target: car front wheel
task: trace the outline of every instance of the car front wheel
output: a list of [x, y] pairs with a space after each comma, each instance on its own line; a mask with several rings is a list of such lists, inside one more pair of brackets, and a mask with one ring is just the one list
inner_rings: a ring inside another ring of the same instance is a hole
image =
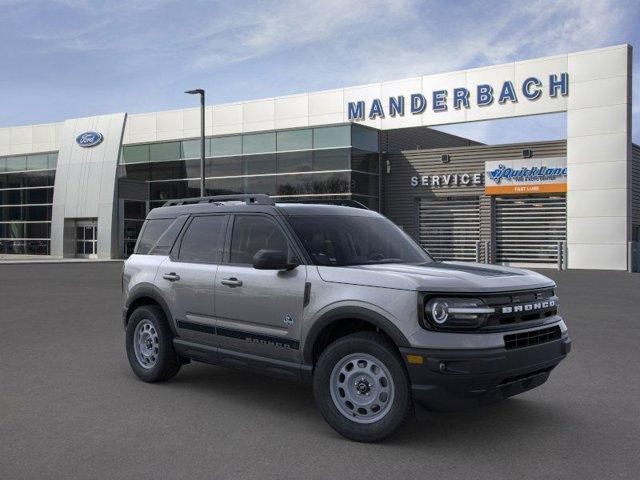
[[341, 338], [329, 345], [323, 352], [317, 362], [314, 373], [314, 395], [319, 408], [324, 418], [337, 432], [350, 439], [363, 442], [373, 442], [381, 440], [395, 432], [407, 419], [413, 413], [409, 380], [403, 364], [393, 345], [381, 334], [373, 332], [358, 332]]

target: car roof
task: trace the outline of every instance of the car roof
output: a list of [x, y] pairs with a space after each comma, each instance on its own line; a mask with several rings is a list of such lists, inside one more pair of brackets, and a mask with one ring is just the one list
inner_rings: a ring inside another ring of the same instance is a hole
[[192, 214], [217, 213], [279, 213], [287, 216], [316, 215], [377, 216], [376, 212], [366, 209], [339, 205], [304, 203], [292, 203], [284, 202], [271, 205], [248, 203], [241, 201], [226, 201], [218, 203], [195, 203], [158, 207], [149, 212], [146, 219], [163, 218], [174, 218], [181, 215]]

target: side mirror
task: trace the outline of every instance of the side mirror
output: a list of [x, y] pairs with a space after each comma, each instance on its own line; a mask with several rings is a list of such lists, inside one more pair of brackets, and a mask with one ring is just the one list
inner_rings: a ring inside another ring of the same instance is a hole
[[273, 250], [261, 249], [253, 256], [253, 268], [261, 270], [291, 270], [297, 267], [297, 264], [288, 262], [286, 252], [279, 250]]

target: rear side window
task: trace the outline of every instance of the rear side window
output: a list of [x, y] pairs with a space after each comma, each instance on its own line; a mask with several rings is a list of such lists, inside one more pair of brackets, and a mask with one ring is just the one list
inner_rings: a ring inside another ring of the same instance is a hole
[[161, 236], [174, 221], [176, 219], [171, 218], [167, 219], [152, 219], [146, 221], [139, 239], [134, 253], [143, 255], [148, 254], [152, 247], [154, 246]]
[[189, 225], [182, 239], [178, 256], [179, 261], [185, 262], [204, 263], [221, 263], [224, 240], [225, 229], [228, 217], [225, 215], [211, 215], [209, 216], [195, 216]]
[[152, 255], [168, 255], [179, 234], [188, 218], [188, 215], [182, 215], [174, 220], [171, 224], [160, 237], [149, 253]]

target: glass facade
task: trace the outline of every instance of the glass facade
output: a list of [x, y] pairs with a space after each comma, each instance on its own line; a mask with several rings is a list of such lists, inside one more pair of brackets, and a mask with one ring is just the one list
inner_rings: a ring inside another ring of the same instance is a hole
[[[206, 195], [249, 193], [266, 193], [282, 201], [325, 199], [354, 199], [376, 210], [379, 206], [379, 142], [377, 130], [350, 124], [336, 126], [298, 129], [207, 138], [205, 145]], [[141, 145], [127, 145], [122, 148], [120, 166], [123, 176], [129, 179], [149, 182], [149, 209], [161, 206], [166, 200], [200, 196], [199, 184], [200, 170], [200, 139], [185, 140]], [[125, 214], [125, 231], [131, 230], [131, 236], [125, 235], [125, 255], [132, 250], [134, 242], [127, 240], [139, 231], [142, 212], [138, 211], [135, 217]]]
[[50, 254], [51, 217], [57, 152], [5, 157], [0, 158], [0, 254]]

